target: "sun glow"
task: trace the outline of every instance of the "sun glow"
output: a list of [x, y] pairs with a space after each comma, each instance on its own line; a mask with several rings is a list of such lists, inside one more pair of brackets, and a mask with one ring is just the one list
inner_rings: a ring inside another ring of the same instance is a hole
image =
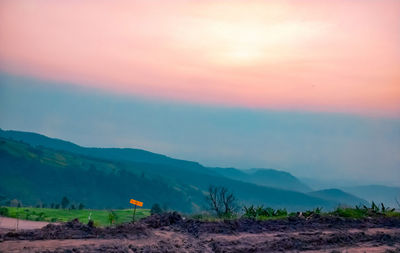
[[262, 20], [253, 20], [249, 22], [245, 22], [238, 20], [210, 20], [193, 23], [193, 29], [189, 32], [182, 33], [178, 32], [177, 34], [184, 34], [184, 36], [178, 36], [176, 40], [195, 51], [201, 50], [208, 64], [213, 64], [225, 66], [229, 66], [258, 65], [264, 63], [272, 63], [292, 60], [296, 60], [299, 51], [308, 46], [308, 41], [314, 41], [323, 39], [328, 26], [320, 22], [312, 22], [290, 21], [278, 23], [269, 22], [267, 17]]
[[333, 111], [376, 112], [398, 114], [400, 109], [399, 62], [400, 56], [398, 31], [399, 27], [398, 17], [400, 2], [396, 0], [374, 1], [319, 1], [315, 0], [293, 1], [211, 1], [171, 0], [168, 5], [162, 1], [95, 1], [3, 0], [0, 18], [0, 71], [32, 76], [102, 89], [112, 92], [208, 104], [264, 108], [316, 110]]
[[265, 32], [260, 26], [248, 24], [249, 25], [229, 24], [219, 25], [218, 29], [212, 29], [209, 36], [211, 39], [210, 44], [210, 48], [214, 46], [217, 49], [211, 49], [209, 53], [215, 55], [213, 60], [219, 63], [234, 64], [254, 64], [261, 60], [265, 59], [267, 47]]

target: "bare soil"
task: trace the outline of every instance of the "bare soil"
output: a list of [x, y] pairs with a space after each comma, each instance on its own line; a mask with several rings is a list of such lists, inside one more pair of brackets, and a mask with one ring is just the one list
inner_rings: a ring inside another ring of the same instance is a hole
[[80, 223], [76, 220], [58, 225], [49, 224], [40, 229], [28, 230], [16, 232], [3, 232], [0, 236], [0, 252], [300, 252], [400, 252], [400, 218], [393, 218], [381, 217], [362, 219], [347, 219], [331, 216], [320, 216], [316, 215], [308, 219], [300, 217], [293, 217], [286, 219], [263, 221], [258, 221], [247, 219], [230, 220], [218, 222], [206, 222], [182, 218], [178, 213], [168, 213], [159, 215], [153, 215], [133, 224], [129, 223], [113, 227], [99, 228]]
[[39, 229], [49, 224], [48, 222], [33, 221], [17, 219], [13, 218], [3, 217], [0, 216], [0, 233], [3, 233], [16, 230], [24, 230], [35, 229]]

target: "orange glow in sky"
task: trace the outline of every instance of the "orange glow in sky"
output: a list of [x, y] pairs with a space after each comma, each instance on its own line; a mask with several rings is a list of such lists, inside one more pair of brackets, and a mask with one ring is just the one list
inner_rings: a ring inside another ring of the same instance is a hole
[[204, 104], [273, 109], [322, 111], [380, 115], [400, 116], [400, 0], [339, 0], [335, 1], [307, 0], [267, 1], [146, 1], [59, 0], [3, 0], [0, 4], [0, 71], [13, 74], [25, 75], [92, 87], [116, 93]]

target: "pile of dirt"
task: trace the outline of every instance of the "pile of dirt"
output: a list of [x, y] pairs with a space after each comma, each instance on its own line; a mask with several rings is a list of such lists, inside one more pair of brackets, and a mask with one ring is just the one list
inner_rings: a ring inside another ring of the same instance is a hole
[[15, 232], [11, 232], [4, 234], [2, 240], [32, 240], [55, 239], [72, 239], [91, 238], [95, 237], [95, 228], [91, 226], [85, 225], [81, 223], [76, 219], [59, 225], [49, 224], [44, 227], [40, 229], [30, 230]]
[[[6, 233], [0, 240], [0, 251], [10, 251], [19, 252], [25, 249], [41, 252], [278, 252], [294, 252], [312, 250], [317, 251], [340, 252], [352, 248], [357, 252], [371, 251], [380, 252], [400, 252], [400, 218], [377, 217], [362, 219], [354, 219], [331, 216], [314, 216], [309, 218], [299, 217], [291, 217], [284, 219], [262, 221], [251, 219], [242, 219], [211, 222], [187, 219], [176, 213], [165, 213], [147, 217], [135, 223], [128, 223], [106, 228], [97, 228], [90, 224], [83, 224], [76, 220], [58, 225], [48, 225], [40, 229], [15, 233]], [[22, 242], [19, 240], [31, 240]]]
[[196, 245], [186, 246], [176, 245], [171, 243], [167, 241], [160, 241], [151, 245], [138, 246], [133, 243], [131, 244], [123, 245], [116, 243], [96, 245], [87, 245], [79, 247], [63, 248], [54, 249], [41, 251], [41, 253], [95, 253], [111, 252], [116, 253], [122, 253], [143, 252], [147, 253], [154, 252], [164, 252], [168, 253], [185, 252], [194, 252], [201, 253], [206, 252], [203, 247]]
[[2, 240], [20, 240], [59, 239], [111, 238], [144, 238], [152, 235], [152, 230], [157, 229], [172, 231], [189, 234], [196, 237], [202, 234], [220, 234], [231, 235], [239, 233], [289, 232], [297, 232], [326, 230], [360, 229], [379, 227], [400, 228], [400, 218], [394, 218], [382, 217], [359, 219], [344, 218], [333, 216], [317, 216], [306, 219], [303, 217], [291, 217], [284, 219], [262, 221], [251, 219], [246, 219], [228, 220], [212, 222], [201, 221], [193, 219], [186, 219], [176, 212], [157, 214], [145, 218], [135, 223], [126, 223], [113, 227], [99, 228], [93, 227], [91, 223], [87, 225], [81, 223], [76, 219], [72, 221], [58, 225], [49, 224], [41, 229], [17, 232], [11, 232], [4, 234]]
[[320, 216], [308, 219], [297, 217], [291, 217], [284, 219], [262, 221], [251, 219], [246, 219], [228, 220], [216, 222], [204, 222], [190, 219], [177, 222], [174, 227], [179, 229], [180, 231], [189, 233], [196, 236], [203, 233], [232, 234], [244, 232], [249, 233], [275, 232], [312, 231], [331, 229], [335, 229], [339, 230], [344, 229], [358, 229], [379, 227], [400, 228], [400, 218], [390, 218], [386, 217], [359, 219], [335, 217], [336, 216]]
[[125, 238], [133, 239], [146, 238], [152, 236], [153, 234], [151, 230], [144, 224], [139, 222], [137, 223], [127, 223], [119, 225], [115, 227], [97, 228], [96, 232], [97, 238], [103, 238], [107, 239], [112, 238], [116, 238], [120, 239]]
[[93, 223], [85, 224], [80, 223], [78, 219], [75, 219], [71, 221], [57, 225], [50, 224], [40, 229], [30, 230], [15, 232], [9, 232], [3, 235], [1, 239], [4, 240], [41, 240], [64, 239], [77, 239], [100, 238], [138, 238], [150, 236], [151, 233], [146, 226], [140, 223], [135, 224], [133, 223], [126, 223], [115, 227], [97, 228], [93, 226]]
[[141, 219], [139, 223], [144, 224], [148, 227], [153, 228], [158, 228], [177, 224], [181, 224], [184, 219], [182, 217], [179, 213], [175, 212], [168, 212], [170, 213], [154, 214], [145, 218]]
[[228, 234], [232, 234], [239, 229], [239, 220], [228, 220], [216, 222], [209, 222], [183, 218], [178, 212], [173, 212], [169, 213], [156, 214], [145, 218], [139, 221], [140, 223], [145, 225], [150, 228], [156, 229], [159, 228], [163, 230], [170, 230], [179, 232], [188, 233], [196, 236], [202, 233], [211, 233]]
[[261, 238], [256, 238], [245, 240], [214, 240], [209, 244], [214, 252], [280, 252], [295, 251], [320, 250], [326, 250], [336, 248], [355, 246], [359, 247], [369, 245], [380, 246], [385, 245], [394, 246], [395, 244], [400, 242], [400, 233], [391, 234], [379, 233], [371, 235], [361, 232], [356, 233], [338, 232], [328, 234], [319, 232], [314, 233], [292, 234], [271, 240], [264, 240]]

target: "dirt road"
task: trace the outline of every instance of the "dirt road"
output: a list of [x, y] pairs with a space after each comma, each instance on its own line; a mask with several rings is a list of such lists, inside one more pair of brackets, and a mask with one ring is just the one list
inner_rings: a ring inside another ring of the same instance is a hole
[[0, 231], [5, 232], [7, 232], [19, 229], [20, 230], [40, 229], [41, 228], [49, 224], [48, 222], [31, 221], [27, 220], [22, 220], [20, 219], [18, 220], [14, 218], [2, 217], [0, 215]]
[[1, 234], [0, 252], [300, 252], [400, 252], [400, 218], [378, 218], [357, 220], [334, 217], [316, 217], [309, 220], [298, 218], [270, 221], [258, 221], [243, 219], [233, 221], [213, 222], [204, 222], [182, 218], [179, 214], [172, 213], [148, 217], [134, 224], [126, 224], [115, 227], [103, 228], [97, 228], [74, 221], [59, 225], [51, 224], [40, 229], [15, 233]]

